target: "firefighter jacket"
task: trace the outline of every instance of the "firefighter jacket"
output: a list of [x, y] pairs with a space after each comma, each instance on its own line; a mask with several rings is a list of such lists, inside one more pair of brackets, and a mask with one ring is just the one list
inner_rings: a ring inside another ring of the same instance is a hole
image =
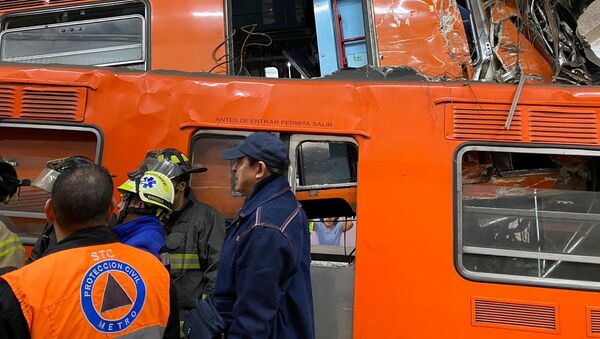
[[314, 338], [314, 321], [310, 272], [310, 241], [307, 218], [283, 176], [273, 175], [260, 181], [246, 200], [237, 218], [228, 226], [225, 240], [221, 254], [221, 259], [216, 289], [214, 296], [215, 306], [225, 321], [229, 339], [240, 338]]
[[176, 287], [178, 296], [178, 305], [180, 309], [180, 320], [184, 320], [190, 310], [194, 308], [196, 299], [203, 294], [212, 294], [214, 291], [220, 254], [225, 232], [224, 219], [215, 209], [196, 200], [191, 192], [184, 207], [180, 212], [175, 212], [165, 223], [168, 235], [166, 240], [168, 251], [170, 255], [170, 271]]
[[23, 266], [25, 258], [25, 251], [19, 236], [12, 232], [9, 226], [13, 226], [12, 221], [7, 217], [0, 214], [0, 268], [9, 267], [13, 267], [17, 268]]
[[178, 320], [176, 312], [171, 311], [176, 305], [172, 301], [169, 275], [163, 265], [151, 255], [141, 250], [122, 244], [107, 227], [103, 226], [76, 232], [54, 246], [41, 258], [30, 264], [0, 277], [0, 337], [15, 338], [92, 338], [131, 337], [162, 338], [167, 327], [170, 337], [177, 337]]
[[46, 223], [41, 235], [37, 240], [33, 247], [29, 256], [26, 261], [27, 265], [28, 264], [42, 257], [48, 249], [56, 245], [56, 233], [55, 235], [54, 225], [50, 223]]

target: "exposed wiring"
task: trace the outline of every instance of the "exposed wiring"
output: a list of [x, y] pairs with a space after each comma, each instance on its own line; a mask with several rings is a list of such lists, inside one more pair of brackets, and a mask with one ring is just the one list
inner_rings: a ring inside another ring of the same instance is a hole
[[232, 60], [227, 59], [227, 60], [220, 62], [214, 65], [208, 72], [209, 74], [217, 68], [221, 66], [230, 62]]
[[[250, 24], [252, 25], [241, 26], [241, 31], [247, 34], [242, 44], [240, 51], [240, 67], [237, 75], [240, 75], [245, 68], [244, 63], [244, 56], [246, 48], [252, 46], [258, 46], [267, 47], [272, 44], [272, 38], [268, 34], [264, 33], [254, 32], [258, 24]], [[268, 43], [255, 42], [247, 43], [251, 35], [258, 36], [262, 36], [268, 38]], [[249, 73], [246, 71], [247, 75]]]
[[[235, 60], [230, 58], [229, 54], [225, 53], [225, 54], [218, 58], [216, 56], [217, 51], [229, 41], [233, 38], [236, 33], [236, 30], [234, 29], [231, 34], [226, 37], [225, 40], [218, 45], [214, 48], [211, 55], [213, 60], [217, 63], [216, 65], [211, 68], [208, 72], [208, 73], [212, 73], [212, 71], [219, 67], [232, 61]], [[221, 61], [224, 59], [225, 57], [225, 61]], [[234, 67], [233, 65], [232, 63], [232, 67]]]

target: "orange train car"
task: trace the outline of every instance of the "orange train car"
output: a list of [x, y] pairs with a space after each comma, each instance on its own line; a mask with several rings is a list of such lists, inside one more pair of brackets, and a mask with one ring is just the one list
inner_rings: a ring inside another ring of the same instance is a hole
[[[150, 148], [175, 147], [189, 152], [194, 163], [209, 167], [209, 172], [194, 175], [190, 181], [197, 198], [217, 208], [227, 218], [232, 219], [243, 200], [232, 188], [230, 163], [221, 159], [220, 151], [236, 144], [253, 131], [275, 132], [289, 148], [288, 179], [314, 224], [329, 216], [356, 224], [334, 244], [321, 244], [316, 231], [312, 231], [312, 273], [318, 338], [545, 338], [549, 337], [580, 338], [600, 336], [599, 222], [600, 160], [599, 134], [600, 94], [593, 81], [593, 65], [555, 64], [550, 53], [532, 42], [524, 45], [529, 51], [514, 56], [508, 45], [531, 34], [513, 19], [521, 14], [497, 4], [488, 14], [491, 26], [504, 33], [491, 57], [473, 35], [482, 19], [476, 1], [451, 3], [420, 1], [315, 1], [144, 2], [140, 1], [3, 1], [0, 6], [0, 154], [14, 164], [22, 177], [35, 177], [49, 159], [82, 153], [105, 165], [122, 182]], [[45, 223], [42, 206], [48, 196], [30, 186], [0, 212], [13, 218], [24, 241], [31, 244]], [[563, 81], [591, 86], [550, 84]], [[376, 66], [405, 66], [410, 70]], [[329, 22], [317, 14], [328, 13]]]

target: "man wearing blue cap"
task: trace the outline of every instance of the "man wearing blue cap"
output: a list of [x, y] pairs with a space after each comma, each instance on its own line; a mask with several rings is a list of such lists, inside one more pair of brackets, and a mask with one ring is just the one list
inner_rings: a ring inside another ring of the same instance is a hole
[[236, 160], [233, 170], [236, 177], [235, 190], [247, 197], [237, 217], [228, 227], [221, 254], [220, 265], [214, 297], [215, 306], [224, 320], [228, 338], [314, 338], [314, 322], [310, 273], [310, 238], [306, 216], [283, 174], [289, 165], [287, 150], [281, 141], [271, 133], [259, 132], [249, 136], [236, 148], [225, 150], [222, 156], [228, 160]]

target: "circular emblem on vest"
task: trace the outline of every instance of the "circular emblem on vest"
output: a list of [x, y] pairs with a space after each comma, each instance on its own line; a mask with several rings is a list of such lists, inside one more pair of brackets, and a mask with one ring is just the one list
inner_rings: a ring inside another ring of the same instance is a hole
[[83, 313], [90, 324], [98, 331], [104, 333], [115, 333], [125, 330], [134, 322], [141, 312], [144, 305], [146, 294], [146, 287], [144, 281], [138, 272], [130, 265], [122, 261], [110, 259], [98, 262], [88, 269], [83, 278], [80, 291], [80, 300]]

